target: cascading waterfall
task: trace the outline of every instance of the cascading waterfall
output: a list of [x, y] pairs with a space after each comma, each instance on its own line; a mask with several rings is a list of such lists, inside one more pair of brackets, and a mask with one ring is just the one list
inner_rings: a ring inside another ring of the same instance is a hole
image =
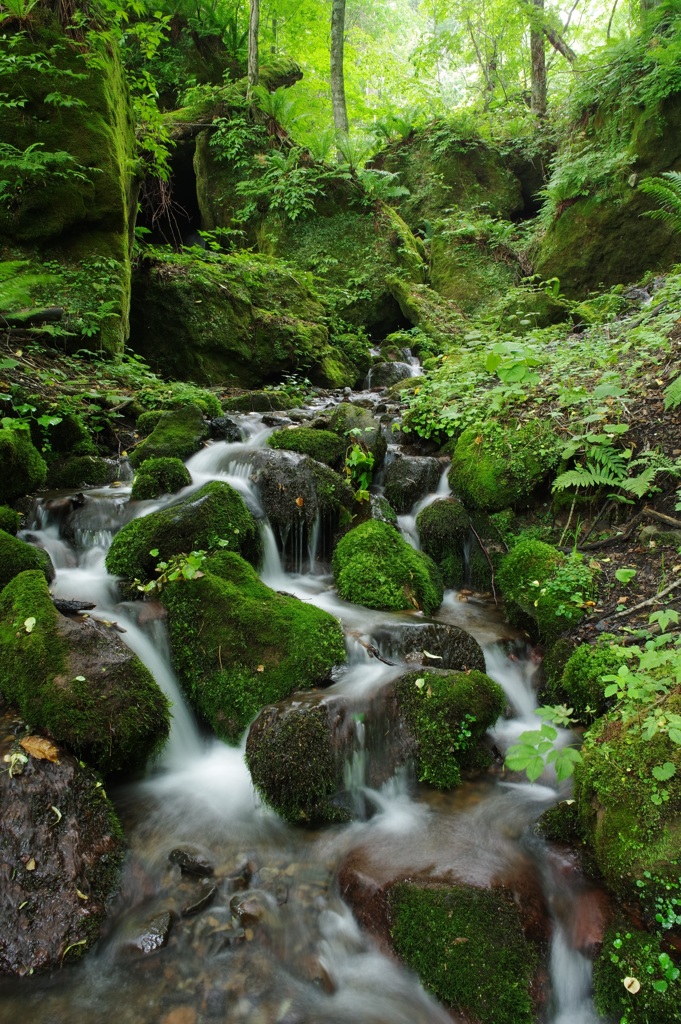
[[[130, 862], [106, 941], [80, 965], [67, 968], [54, 980], [0, 985], [0, 1024], [28, 1018], [35, 1024], [166, 1024], [187, 1007], [187, 1020], [210, 1024], [294, 1024], [444, 1024], [455, 1019], [424, 992], [413, 975], [379, 952], [332, 889], [333, 870], [350, 851], [366, 851], [379, 878], [436, 865], [444, 876], [485, 884], [509, 868], [538, 814], [558, 799], [554, 785], [500, 784], [490, 779], [442, 795], [414, 788], [405, 770], [377, 790], [366, 786], [371, 743], [360, 712], [354, 717], [355, 749], [347, 764], [345, 784], [360, 808], [374, 811], [366, 820], [316, 834], [294, 830], [257, 802], [242, 751], [202, 737], [186, 706], [170, 664], [167, 633], [161, 620], [140, 625], [130, 604], [119, 604], [115, 581], [105, 573], [104, 558], [113, 527], [131, 515], [120, 502], [125, 491], [98, 491], [80, 527], [65, 540], [59, 520], [39, 507], [34, 530], [27, 534], [50, 551], [56, 566], [55, 595], [95, 602], [95, 616], [116, 620], [125, 631], [121, 637], [137, 653], [174, 704], [170, 744], [148, 778], [120, 794], [120, 805], [131, 847]], [[258, 516], [264, 551], [262, 577], [267, 584], [314, 603], [342, 619], [348, 633], [348, 661], [329, 691], [351, 699], [358, 709], [403, 669], [371, 657], [371, 631], [388, 620], [398, 624], [413, 618], [355, 607], [342, 601], [316, 565], [321, 524], [315, 524], [307, 546], [300, 541], [295, 574], [285, 573], [276, 540], [249, 475], [248, 452], [262, 446], [270, 432], [255, 415], [240, 420], [249, 438], [236, 444], [217, 442], [188, 460], [193, 490], [211, 479], [225, 480], [238, 489]], [[169, 904], [168, 850], [181, 843], [198, 844], [209, 852], [219, 880], [254, 872], [280, 896], [267, 902], [263, 939], [235, 928], [230, 907], [231, 890], [217, 896], [208, 913], [182, 919], [163, 954], [142, 963], [130, 956], [129, 933]], [[554, 919], [551, 958], [553, 1004], [548, 1024], [593, 1024], [597, 1019], [590, 1000], [590, 962], [570, 944], [570, 891], [561, 893], [559, 912], [553, 894], [556, 883], [546, 865], [546, 851], [529, 846]], [[493, 737], [502, 747], [535, 721], [531, 663], [525, 658], [511, 661], [497, 642], [504, 631], [474, 606], [458, 605], [449, 591], [442, 606], [442, 622], [456, 614], [484, 645], [488, 672], [504, 687], [514, 717], [498, 725]], [[437, 489], [412, 512], [449, 493], [445, 472]], [[173, 502], [178, 497], [139, 505], [139, 515]]]

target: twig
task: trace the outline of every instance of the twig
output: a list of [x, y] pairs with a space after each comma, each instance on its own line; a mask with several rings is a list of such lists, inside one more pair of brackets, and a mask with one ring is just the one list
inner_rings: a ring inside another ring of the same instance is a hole
[[646, 506], [643, 510], [643, 513], [663, 523], [677, 528], [681, 528], [681, 520], [674, 518], [651, 509]]
[[560, 538], [558, 546], [560, 548], [562, 545], [571, 523], [572, 518], [576, 502], [577, 494], [575, 492], [571, 505], [567, 522], [563, 531]]
[[491, 572], [491, 588], [496, 607], [498, 608], [499, 604], [495, 586], [495, 573], [493, 564], [489, 554], [478, 533], [472, 523], [469, 526], [477, 541], [489, 565]]
[[582, 540], [582, 544], [586, 543], [586, 542], [598, 523], [603, 517], [608, 510], [612, 507], [613, 503], [612, 501], [606, 501], [599, 512], [594, 519]]
[[681, 587], [681, 579], [675, 582], [656, 594], [652, 597], [628, 609], [626, 609], [611, 616], [612, 619], [628, 616], [644, 608], [652, 605], [656, 603], [663, 597], [677, 588]]
[[[643, 514], [643, 512], [639, 512], [626, 526], [623, 532], [604, 540], [580, 545], [577, 550], [581, 552], [595, 550], [606, 547], [628, 540]], [[571, 552], [572, 548], [567, 549], [564, 548], [560, 550]]]

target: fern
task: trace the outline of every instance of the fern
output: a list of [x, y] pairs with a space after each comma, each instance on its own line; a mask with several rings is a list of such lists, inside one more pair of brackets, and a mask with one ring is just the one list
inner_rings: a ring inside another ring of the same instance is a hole
[[681, 403], [681, 374], [677, 379], [670, 384], [665, 390], [664, 395], [664, 406], [665, 410], [672, 409], [676, 409]]
[[667, 222], [677, 231], [681, 231], [681, 172], [675, 171], [664, 172], [660, 177], [652, 177], [644, 179], [639, 186], [639, 190], [654, 199], [660, 205], [657, 209], [645, 212], [644, 216]]

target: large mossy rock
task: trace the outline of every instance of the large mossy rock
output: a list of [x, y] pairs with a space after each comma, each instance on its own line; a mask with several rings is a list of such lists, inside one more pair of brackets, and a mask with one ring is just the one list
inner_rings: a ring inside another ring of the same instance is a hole
[[261, 797], [288, 822], [311, 825], [347, 820], [358, 811], [357, 794], [349, 791], [346, 768], [358, 750], [357, 721], [360, 714], [364, 728], [365, 742], [372, 751], [364, 784], [377, 789], [392, 777], [397, 769], [407, 761], [413, 750], [413, 740], [398, 714], [392, 684], [388, 684], [362, 703], [361, 713], [354, 702], [337, 694], [299, 694], [295, 700], [264, 707], [250, 727], [246, 749], [246, 759], [255, 786]]
[[114, 482], [118, 478], [119, 467], [116, 461], [90, 455], [77, 455], [51, 463], [45, 484], [50, 488], [59, 489], [69, 488], [98, 487]]
[[449, 482], [453, 492], [469, 507], [487, 512], [492, 512], [528, 504], [535, 490], [558, 463], [561, 446], [550, 425], [535, 421], [505, 426], [489, 420], [485, 425], [474, 425], [463, 431], [454, 448], [449, 476]]
[[388, 895], [392, 925], [392, 940], [395, 950], [409, 967], [416, 971], [423, 985], [439, 999], [466, 1018], [484, 1024], [534, 1024], [536, 1017], [531, 991], [538, 960], [537, 950], [524, 936], [517, 907], [511, 894], [503, 889], [478, 889], [470, 886], [430, 887], [403, 882], [393, 886]]
[[[666, 270], [681, 258], [681, 236], [671, 223], [646, 216], [655, 208], [655, 202], [635, 187], [642, 179], [681, 168], [681, 91], [652, 102], [623, 104], [619, 95], [592, 105], [580, 120], [579, 134], [586, 144], [587, 157], [581, 157], [574, 147], [574, 132], [568, 135], [563, 155], [559, 151], [558, 162], [563, 162], [562, 181], [552, 220], [541, 241], [535, 265], [536, 272], [544, 279], [558, 277], [562, 292], [572, 298], [583, 297], [596, 289], [639, 280], [646, 272]], [[590, 175], [590, 164], [597, 163], [597, 154], [609, 152], [614, 134], [619, 141], [621, 162], [617, 168], [595, 178]], [[648, 62], [648, 74], [658, 76], [665, 58], [664, 47], [660, 47], [658, 62]], [[567, 182], [573, 189], [566, 195], [565, 160], [575, 160], [575, 171]], [[650, 41], [650, 51], [660, 44], [659, 38]], [[553, 178], [546, 188], [551, 192]]]
[[504, 296], [510, 288], [518, 284], [523, 274], [515, 256], [510, 248], [502, 244], [495, 244], [495, 240], [482, 228], [464, 217], [452, 216], [437, 224], [432, 236], [430, 248], [431, 260], [430, 282], [433, 289], [445, 298], [454, 302], [468, 316], [479, 313]]
[[[4, 103], [0, 113], [0, 140], [22, 151], [37, 144], [46, 155], [55, 151], [71, 155], [72, 167], [56, 166], [43, 175], [7, 168], [10, 188], [0, 214], [0, 234], [12, 244], [12, 256], [27, 258], [33, 271], [44, 273], [45, 261], [59, 261], [61, 273], [50, 282], [48, 304], [64, 306], [70, 317], [95, 316], [100, 345], [109, 354], [120, 353], [127, 338], [133, 232], [137, 206], [137, 185], [135, 173], [136, 141], [132, 108], [117, 41], [105, 31], [87, 33], [87, 43], [75, 44], [54, 21], [46, 25], [45, 8], [32, 21], [31, 32], [24, 32], [14, 50], [28, 62], [8, 85], [10, 98], [21, 99], [20, 104]], [[46, 103], [48, 94], [67, 96], [66, 103]], [[99, 282], [95, 300], [87, 299], [93, 279]], [[102, 302], [106, 303], [110, 312], [102, 316]]]
[[307, 456], [284, 450], [260, 449], [235, 458], [238, 462], [242, 457], [248, 466], [249, 478], [256, 485], [263, 508], [278, 538], [285, 558], [297, 559], [300, 552], [309, 550], [314, 534], [318, 539], [318, 555], [325, 558], [330, 554], [340, 528], [350, 521], [354, 494], [342, 477], [327, 466]]
[[0, 530], [10, 534], [15, 537], [20, 527], [21, 519], [20, 514], [13, 509], [6, 505], [0, 505]]
[[0, 478], [0, 502], [11, 502], [20, 497], [33, 491], [44, 483], [47, 475], [47, 465], [38, 451], [31, 442], [27, 431], [2, 428], [0, 432], [0, 465], [2, 465], [2, 474]]
[[411, 547], [392, 526], [377, 520], [370, 520], [353, 529], [340, 540], [333, 555], [333, 571], [339, 595], [350, 602], [372, 608], [391, 610], [421, 609], [430, 615], [442, 603], [443, 587], [440, 573], [432, 559]]
[[267, 439], [268, 446], [275, 449], [282, 449], [306, 455], [337, 470], [342, 466], [346, 449], [346, 445], [343, 439], [331, 431], [300, 426], [276, 431]]
[[[522, 623], [517, 617], [517, 613], [534, 621], [540, 639], [548, 643], [555, 641], [561, 633], [577, 622], [583, 616], [583, 603], [594, 594], [596, 583], [594, 570], [577, 554], [568, 557], [552, 546], [536, 540], [521, 540], [502, 561], [496, 577], [498, 587], [507, 602], [513, 602], [507, 609], [511, 618]], [[575, 595], [581, 595], [576, 601]]]
[[183, 462], [177, 457], [155, 457], [144, 460], [135, 476], [130, 496], [133, 501], [154, 499], [166, 494], [172, 494], [191, 484], [191, 477]]
[[202, 411], [196, 404], [190, 403], [182, 407], [165, 413], [159, 419], [149, 436], [138, 445], [128, 456], [133, 467], [139, 467], [147, 459], [173, 458], [184, 461], [198, 450], [208, 433], [204, 420]]
[[434, 502], [419, 512], [416, 519], [416, 524], [422, 551], [434, 559], [442, 574], [446, 587], [460, 587], [464, 580], [464, 548], [470, 536], [471, 517], [461, 502], [454, 498], [443, 498]]
[[131, 312], [131, 346], [155, 368], [168, 376], [204, 384], [226, 382], [252, 388], [281, 378], [282, 374], [318, 365], [329, 352], [324, 306], [303, 275], [298, 275], [288, 266], [270, 257], [250, 253], [211, 255], [210, 260], [202, 259], [200, 250], [144, 260], [134, 279]]
[[138, 772], [166, 740], [170, 726], [169, 703], [144, 665], [125, 645], [115, 630], [91, 618], [69, 619], [59, 614], [53, 605], [43, 573], [29, 570], [15, 577], [0, 594], [0, 691], [6, 700], [17, 706], [22, 716], [104, 773], [116, 771]]
[[460, 126], [453, 120], [437, 119], [426, 127], [412, 132], [407, 139], [393, 145], [378, 156], [374, 162], [380, 168], [400, 175], [399, 182], [409, 189], [410, 195], [400, 199], [398, 210], [413, 230], [440, 219], [444, 213], [455, 207], [467, 210], [483, 205], [493, 216], [508, 219], [523, 208], [521, 183], [495, 148], [481, 139], [469, 126]]
[[[626, 721], [612, 713], [601, 719], [592, 726], [583, 749], [583, 763], [577, 766], [575, 792], [582, 832], [593, 852], [596, 863], [609, 887], [618, 895], [646, 897], [645, 888], [637, 893], [637, 882], [644, 882], [648, 871], [653, 882], [678, 884], [679, 871], [678, 854], [681, 843], [681, 748], [672, 742], [665, 733], [659, 732], [650, 739], [643, 739], [637, 718]], [[674, 692], [654, 706], [655, 717], [681, 714], [681, 696]], [[662, 784], [652, 774], [653, 768], [668, 763], [675, 766], [675, 774]]]
[[402, 676], [396, 683], [396, 696], [399, 710], [415, 740], [416, 749], [415, 758], [419, 780], [441, 789], [452, 788], [461, 782], [462, 771], [486, 769], [491, 762], [490, 752], [479, 744], [484, 734], [504, 712], [507, 700], [501, 687], [483, 672], [476, 670], [464, 672], [431, 671]]
[[47, 743], [51, 759], [41, 756], [41, 737], [29, 736], [24, 739], [36, 755], [4, 738], [0, 743], [0, 759], [18, 753], [27, 759], [12, 773], [0, 771], [0, 861], [3, 865], [0, 892], [0, 974], [24, 976], [38, 971], [61, 969], [65, 962], [78, 956], [97, 940], [110, 898], [115, 894], [120, 866], [124, 852], [121, 828], [114, 808], [93, 772], [64, 750]]
[[274, 592], [260, 581], [254, 569], [235, 553], [224, 551], [205, 560], [203, 577], [190, 581], [178, 581], [165, 587], [161, 597], [168, 613], [172, 660], [180, 681], [195, 709], [221, 737], [236, 743], [260, 708], [328, 680], [333, 666], [345, 659], [343, 634], [338, 620], [327, 613], [298, 599]]
[[616, 675], [620, 667], [624, 662], [624, 657], [605, 641], [595, 644], [580, 644], [568, 658], [559, 679], [547, 683], [547, 695], [554, 703], [565, 703], [572, 708], [577, 719], [587, 725], [606, 711], [609, 701], [603, 696], [607, 683], [602, 680], [605, 675]]
[[114, 538], [106, 557], [107, 571], [130, 580], [137, 579], [147, 581], [154, 578], [156, 564], [177, 554], [210, 549], [216, 537], [226, 542], [229, 549], [237, 551], [250, 561], [257, 563], [261, 552], [260, 537], [255, 520], [238, 492], [223, 481], [213, 481], [169, 507], [132, 521], [122, 528]]
[[384, 478], [385, 497], [398, 514], [409, 513], [417, 501], [436, 490], [442, 471], [442, 465], [437, 459], [430, 457], [413, 457], [398, 455], [386, 468]]
[[25, 571], [36, 570], [42, 573], [48, 583], [53, 581], [55, 574], [55, 570], [49, 555], [46, 551], [25, 542], [0, 529], [0, 591], [16, 576]]

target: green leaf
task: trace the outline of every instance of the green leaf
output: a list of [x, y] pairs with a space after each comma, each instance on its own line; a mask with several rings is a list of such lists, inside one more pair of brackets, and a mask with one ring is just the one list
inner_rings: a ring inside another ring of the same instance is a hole
[[621, 583], [625, 585], [627, 584], [636, 576], [637, 572], [635, 569], [627, 568], [621, 568], [615, 571], [615, 578]]
[[668, 761], [661, 766], [654, 766], [652, 769], [652, 774], [657, 780], [663, 782], [668, 780], [676, 774], [676, 768], [674, 764]]

